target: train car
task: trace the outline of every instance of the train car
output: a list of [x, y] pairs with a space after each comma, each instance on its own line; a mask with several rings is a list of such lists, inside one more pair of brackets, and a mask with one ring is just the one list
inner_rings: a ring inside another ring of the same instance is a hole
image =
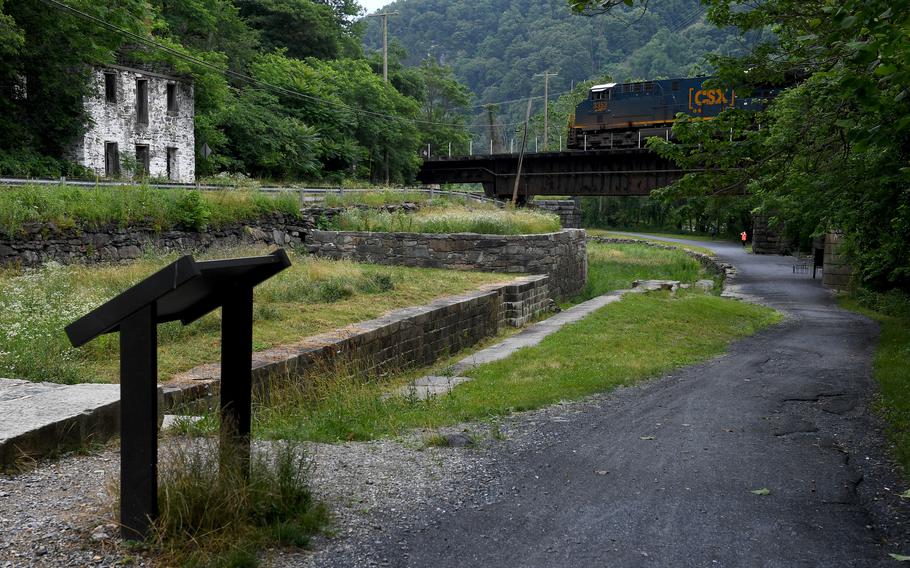
[[670, 138], [672, 125], [678, 113], [710, 119], [731, 107], [760, 111], [777, 90], [772, 88], [754, 88], [749, 98], [738, 97], [733, 89], [708, 88], [704, 84], [712, 77], [698, 77], [638, 82], [618, 84], [614, 83], [595, 85], [590, 89], [588, 98], [577, 105], [574, 116], [570, 118], [567, 148], [572, 149], [633, 148], [642, 146], [646, 138], [653, 136]]

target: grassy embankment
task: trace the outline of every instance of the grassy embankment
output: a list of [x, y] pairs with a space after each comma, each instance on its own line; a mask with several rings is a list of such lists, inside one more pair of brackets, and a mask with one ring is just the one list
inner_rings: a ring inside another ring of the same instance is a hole
[[[610, 305], [546, 338], [538, 347], [522, 350], [506, 360], [482, 366], [466, 373], [475, 380], [457, 387], [449, 395], [426, 401], [387, 396], [388, 391], [414, 377], [414, 373], [381, 382], [340, 371], [308, 384], [306, 390], [290, 387], [274, 392], [270, 401], [256, 410], [256, 435], [268, 438], [327, 441], [362, 439], [401, 434], [415, 428], [433, 428], [473, 420], [481, 420], [607, 391], [652, 377], [679, 366], [691, 364], [721, 353], [729, 342], [778, 321], [780, 316], [772, 310], [693, 291], [671, 296], [667, 294], [634, 295]], [[632, 245], [591, 245], [591, 289], [602, 292], [617, 287], [628, 287], [634, 279], [655, 277], [689, 280], [702, 276], [696, 263], [682, 253]], [[445, 362], [431, 372], [445, 374]]]
[[690, 257], [680, 252], [641, 245], [616, 245], [588, 242], [588, 282], [584, 291], [572, 301], [583, 301], [619, 289], [630, 287], [633, 281], [644, 279], [662, 279], [689, 282], [712, 276], [704, 274], [701, 266]]
[[491, 204], [481, 203], [466, 203], [460, 206], [434, 207], [426, 207], [414, 213], [391, 213], [368, 210], [351, 209], [346, 211], [334, 219], [333, 228], [340, 230], [357, 231], [390, 232], [452, 233], [476, 233], [506, 235], [511, 235], [555, 232], [560, 230], [559, 218], [555, 215], [543, 212], [524, 210], [500, 210]]
[[857, 291], [850, 297], [842, 299], [841, 304], [845, 307], [862, 313], [878, 321], [881, 326], [881, 334], [874, 361], [874, 375], [879, 387], [875, 408], [888, 422], [887, 432], [895, 459], [903, 468], [905, 477], [910, 478], [910, 377], [907, 372], [910, 367], [910, 297], [896, 292], [885, 294]]
[[256, 219], [268, 214], [278, 212], [293, 216], [299, 216], [299, 198], [296, 193], [267, 194], [255, 191], [224, 191], [162, 190], [141, 186], [109, 186], [87, 187], [51, 186], [17, 186], [13, 187], [0, 187], [0, 234], [15, 235], [20, 232], [24, 223], [33, 222], [52, 224], [60, 228], [91, 228], [109, 225], [125, 227], [138, 225], [164, 230], [180, 226], [192, 229], [221, 226], [239, 221]]
[[[0, 272], [0, 375], [39, 381], [74, 382], [117, 382], [119, 347], [116, 335], [104, 336], [77, 350], [70, 347], [63, 333], [66, 325], [177, 257], [173, 254], [150, 256], [127, 265], [59, 266], [54, 264], [38, 269], [19, 271], [8, 269]], [[259, 350], [376, 317], [389, 310], [426, 303], [436, 298], [473, 289], [485, 283], [508, 280], [507, 276], [488, 273], [380, 266], [322, 260], [291, 253], [293, 266], [257, 288], [254, 297], [254, 348]], [[159, 378], [164, 381], [175, 373], [219, 359], [220, 313], [216, 311], [185, 327], [176, 322], [159, 326]], [[198, 256], [202, 258], [244, 256], [267, 253], [268, 248], [225, 249]]]
[[649, 233], [643, 237], [628, 235], [607, 230], [595, 229], [586, 229], [587, 233], [591, 236], [643, 241], [657, 244], [668, 245], [706, 254], [710, 256], [714, 256], [714, 252], [710, 249], [701, 246], [681, 243], [669, 242], [660, 239], [673, 238], [709, 242], [713, 239], [709, 237], [697, 235], [661, 233]]

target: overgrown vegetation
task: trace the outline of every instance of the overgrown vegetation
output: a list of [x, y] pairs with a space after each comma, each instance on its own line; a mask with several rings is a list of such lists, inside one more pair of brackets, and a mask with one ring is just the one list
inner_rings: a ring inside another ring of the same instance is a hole
[[910, 477], [910, 379], [907, 372], [910, 367], [910, 295], [898, 292], [880, 293], [858, 290], [843, 302], [846, 307], [856, 309], [877, 320], [881, 326], [881, 333], [874, 361], [874, 375], [879, 387], [876, 408], [888, 423], [887, 434], [893, 445], [893, 455], [903, 468], [905, 477]]
[[537, 408], [563, 400], [571, 400], [640, 381], [679, 366], [692, 364], [720, 353], [731, 340], [745, 336], [781, 319], [774, 310], [693, 292], [671, 296], [667, 294], [632, 295], [610, 305], [546, 338], [539, 346], [521, 350], [503, 361], [487, 364], [466, 373], [475, 379], [456, 387], [450, 394], [425, 401], [405, 396], [386, 396], [400, 381], [393, 384], [354, 373], [327, 374], [304, 388], [290, 385], [257, 414], [255, 429], [257, 435], [269, 438], [326, 441], [362, 440], [405, 433], [415, 428], [434, 428]]
[[703, 270], [697, 261], [677, 251], [654, 248], [646, 245], [618, 245], [588, 242], [588, 282], [584, 290], [574, 301], [583, 301], [619, 289], [631, 287], [632, 281], [646, 279], [655, 279], [678, 280], [682, 282], [693, 282], [702, 277]]
[[[149, 253], [147, 257], [129, 265], [62, 266], [52, 263], [41, 268], [19, 271], [8, 269], [0, 273], [0, 376], [52, 382], [117, 382], [119, 347], [116, 335], [104, 335], [78, 350], [70, 347], [63, 332], [63, 327], [174, 259], [178, 255]], [[343, 261], [322, 260], [291, 253], [293, 266], [255, 289], [254, 348], [260, 350], [375, 317], [393, 309], [422, 304], [442, 296], [460, 293], [507, 277], [490, 273], [366, 265]], [[200, 364], [219, 360], [220, 312], [214, 312], [185, 327], [176, 322], [159, 326], [159, 380], [167, 380], [174, 374]], [[199, 258], [246, 256], [267, 253], [265, 248], [235, 248], [207, 252]]]
[[[910, 46], [905, 38], [910, 19], [910, 5], [884, 0], [769, 0], [758, 4], [745, 0], [704, 0], [710, 21], [720, 27], [736, 26], [742, 32], [774, 29], [775, 38], [759, 44], [744, 58], [711, 57], [719, 72], [718, 86], [735, 88], [738, 95], [764, 84], [782, 85], [782, 91], [763, 112], [730, 109], [713, 121], [681, 119], [673, 128], [679, 144], [651, 139], [650, 146], [685, 169], [704, 169], [685, 177], [666, 192], [668, 198], [709, 196], [745, 190], [752, 195], [760, 212], [773, 218], [791, 237], [798, 240], [833, 230], [844, 230], [844, 250], [849, 256], [863, 285], [881, 291], [896, 288], [910, 292], [910, 245], [906, 237], [910, 224], [910, 169], [906, 168], [910, 135]], [[575, 5], [614, 10], [613, 0], [573, 0]], [[624, 2], [650, 9], [647, 0]]]
[[325, 193], [324, 205], [332, 207], [355, 206], [378, 207], [409, 202], [434, 207], [445, 207], [454, 204], [469, 205], [481, 209], [490, 207], [480, 201], [472, 199], [466, 196], [438, 193], [434, 195], [423, 191], [385, 189], [387, 190], [353, 191], [340, 191], [336, 193]]
[[350, 209], [337, 216], [334, 221], [334, 228], [338, 230], [357, 231], [390, 232], [449, 233], [473, 233], [507, 235], [555, 232], [561, 230], [557, 215], [531, 210], [498, 210], [493, 205], [473, 204], [467, 205], [441, 208], [427, 207], [415, 213], [396, 212], [391, 213], [372, 210]]
[[254, 446], [248, 478], [239, 467], [230, 467], [229, 460], [219, 461], [219, 449], [209, 439], [188, 442], [176, 441], [164, 446], [158, 493], [160, 515], [154, 526], [154, 544], [163, 564], [191, 567], [258, 567], [258, 551], [269, 546], [307, 547], [312, 535], [322, 529], [328, 522], [328, 510], [314, 500], [307, 483], [311, 465], [301, 445], [288, 442]]
[[[113, 65], [166, 67], [175, 74], [193, 77], [195, 89], [196, 172], [202, 177], [225, 171], [275, 179], [315, 179], [338, 182], [351, 178], [408, 182], [416, 171], [420, 146], [465, 140], [466, 109], [470, 95], [445, 66], [431, 60], [418, 67], [395, 70], [389, 83], [383, 82], [381, 57], [365, 54], [361, 46], [362, 8], [353, 0], [190, 0], [177, 2], [161, 0], [68, 0], [69, 12], [50, 2], [0, 2], [0, 153], [0, 173], [33, 176], [79, 175], [65, 160], [72, 143], [87, 126], [83, 98], [93, 93], [91, 69]], [[132, 37], [78, 15], [77, 11], [127, 31]], [[199, 151], [205, 143], [213, 152], [208, 158]], [[167, 50], [144, 43], [136, 37], [166, 46]], [[238, 81], [236, 73], [250, 77], [253, 81]]]
[[24, 223], [37, 222], [64, 228], [96, 228], [108, 225], [115, 225], [124, 228], [137, 225], [163, 230], [178, 227], [191, 230], [200, 230], [210, 227], [218, 227], [234, 222], [258, 219], [271, 213], [282, 213], [293, 218], [300, 216], [298, 196], [294, 193], [268, 194], [256, 191], [223, 191], [205, 192], [177, 189], [155, 189], [145, 186], [102, 186], [90, 187], [26, 185], [22, 186], [0, 187], [0, 233], [11, 236], [20, 234]]
[[429, 194], [416, 191], [408, 191], [381, 190], [377, 191], [351, 191], [325, 194], [324, 205], [331, 207], [343, 207], [357, 205], [362, 205], [370, 207], [378, 207], [393, 204], [398, 204], [406, 202], [423, 203], [429, 200]]

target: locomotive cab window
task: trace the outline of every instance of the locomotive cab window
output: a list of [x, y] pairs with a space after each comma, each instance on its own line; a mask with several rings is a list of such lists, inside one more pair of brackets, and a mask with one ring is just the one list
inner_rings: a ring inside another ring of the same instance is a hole
[[678, 91], [679, 89], [679, 82], [677, 81], [673, 81], [671, 85], [671, 90], [674, 91]]

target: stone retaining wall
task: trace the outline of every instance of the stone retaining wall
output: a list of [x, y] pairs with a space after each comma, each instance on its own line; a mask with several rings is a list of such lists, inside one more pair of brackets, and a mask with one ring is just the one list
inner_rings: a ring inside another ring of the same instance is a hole
[[781, 255], [786, 254], [790, 251], [788, 244], [782, 235], [782, 228], [772, 228], [766, 216], [757, 215], [753, 218], [752, 241], [752, 251], [756, 254], [776, 254]]
[[356, 231], [311, 231], [305, 244], [307, 252], [332, 259], [348, 258], [355, 261], [394, 265], [471, 270], [511, 273], [548, 274], [550, 278], [550, 291], [554, 298], [567, 298], [579, 293], [585, 286], [587, 279], [586, 235], [584, 230], [568, 229], [555, 233], [511, 236], [472, 234], [377, 233]]
[[[195, 251], [244, 243], [253, 244], [259, 243], [283, 246], [301, 244], [309, 231], [325, 227], [346, 208], [317, 207], [302, 208], [300, 218], [277, 213], [256, 220], [235, 223], [219, 228], [205, 231], [183, 230], [156, 230], [152, 225], [138, 225], [125, 228], [111, 225], [88, 229], [76, 228], [60, 228], [52, 224], [30, 223], [23, 225], [21, 233], [13, 236], [0, 235], [0, 265], [34, 266], [52, 261], [66, 264], [76, 262], [88, 263], [137, 259], [144, 250], [154, 249], [158, 251]], [[418, 208], [416, 204], [406, 203], [399, 205], [390, 205], [379, 208], [388, 211], [412, 211]]]
[[852, 266], [848, 262], [841, 250], [843, 238], [843, 233], [839, 231], [826, 233], [824, 240], [824, 254], [822, 274], [822, 281], [823, 285], [838, 291], [844, 291], [849, 289], [852, 280], [853, 272]]
[[[543, 275], [523, 277], [503, 284], [486, 285], [477, 291], [437, 300], [427, 305], [396, 310], [376, 319], [351, 325], [292, 344], [254, 353], [253, 360], [253, 381], [261, 387], [273, 376], [305, 376], [341, 364], [368, 375], [432, 364], [441, 357], [472, 345], [487, 337], [495, 335], [503, 325], [520, 326], [545, 311], [550, 306], [548, 290], [549, 277]], [[163, 405], [167, 412], [182, 404], [213, 395], [218, 391], [220, 365], [216, 363], [200, 366], [180, 375], [163, 386], [164, 396]]]
[[536, 200], [530, 203], [531, 206], [558, 215], [560, 219], [561, 226], [564, 228], [581, 228], [581, 211], [574, 200]]

